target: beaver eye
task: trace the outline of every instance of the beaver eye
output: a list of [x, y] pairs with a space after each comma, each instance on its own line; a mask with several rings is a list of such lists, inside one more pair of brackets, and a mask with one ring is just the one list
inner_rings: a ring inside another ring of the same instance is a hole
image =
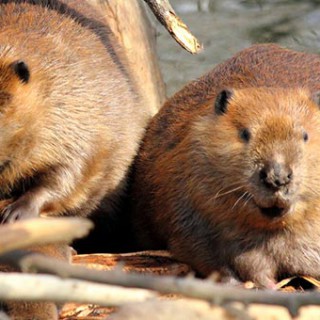
[[307, 132], [303, 132], [303, 138], [304, 142], [307, 142], [309, 140], [309, 136]]
[[239, 135], [241, 139], [245, 142], [249, 142], [250, 138], [251, 138], [251, 134], [249, 130], [245, 128], [246, 129], [242, 129], [239, 131]]

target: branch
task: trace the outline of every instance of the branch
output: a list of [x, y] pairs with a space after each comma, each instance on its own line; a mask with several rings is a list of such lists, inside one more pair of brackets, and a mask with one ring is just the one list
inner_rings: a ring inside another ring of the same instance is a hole
[[198, 41], [191, 33], [188, 28], [183, 22], [179, 16], [178, 17], [170, 4], [168, 0], [144, 0], [148, 5], [158, 20], [167, 30], [176, 41], [178, 43], [186, 50], [192, 54], [200, 52], [202, 48], [202, 46]]
[[88, 303], [97, 304], [103, 306], [118, 306], [132, 302], [141, 302], [156, 297], [156, 294], [146, 290], [140, 289], [129, 289], [108, 285], [96, 284], [78, 280], [66, 279], [61, 279], [55, 276], [49, 275], [35, 275], [16, 273], [0, 273], [0, 301], [12, 300], [17, 301], [47, 301], [59, 303], [71, 302]]
[[208, 280], [202, 280], [191, 278], [180, 278], [168, 276], [156, 276], [124, 273], [119, 269], [108, 271], [97, 271], [78, 266], [73, 266], [63, 262], [37, 254], [29, 253], [16, 252], [3, 256], [1, 260], [5, 259], [17, 262], [24, 271], [33, 271], [59, 275], [63, 277], [67, 277], [81, 279], [101, 283], [130, 287], [144, 288], [164, 293], [170, 293], [181, 294], [185, 296], [204, 300], [212, 303], [219, 304], [235, 301], [246, 303], [257, 303], [279, 305], [284, 306], [289, 310], [292, 315], [296, 315], [300, 307], [306, 305], [316, 305], [320, 304], [320, 292], [300, 293], [284, 293], [271, 290], [259, 291], [245, 289], [216, 284]]
[[10, 320], [9, 316], [7, 316], [4, 312], [0, 311], [0, 319], [3, 320]]
[[13, 250], [25, 248], [30, 246], [64, 242], [62, 243], [68, 243], [74, 239], [85, 236], [94, 225], [88, 220], [81, 218], [66, 218], [60, 217], [58, 218], [41, 218], [18, 221], [12, 224], [0, 225], [0, 254]]

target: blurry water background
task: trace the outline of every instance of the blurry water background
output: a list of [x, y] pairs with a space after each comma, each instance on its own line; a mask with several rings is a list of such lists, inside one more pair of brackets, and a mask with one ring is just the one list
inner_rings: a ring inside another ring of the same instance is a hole
[[159, 23], [154, 23], [157, 31], [157, 48], [160, 61], [160, 66], [167, 89], [167, 95], [170, 96], [188, 82], [198, 77], [233, 55], [238, 51], [249, 46], [254, 43], [264, 43], [269, 42], [278, 43], [283, 46], [301, 51], [320, 53], [320, 0], [309, 1], [304, 0], [183, 0], [172, 0], [170, 1], [176, 12], [188, 26], [191, 31], [205, 47], [199, 55], [191, 55], [180, 47], [170, 36]]

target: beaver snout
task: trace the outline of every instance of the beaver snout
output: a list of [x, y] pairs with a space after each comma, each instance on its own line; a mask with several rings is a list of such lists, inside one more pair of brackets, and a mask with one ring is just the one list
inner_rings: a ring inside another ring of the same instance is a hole
[[264, 186], [265, 187], [270, 190], [275, 191], [279, 190], [288, 185], [289, 185], [293, 178], [293, 172], [291, 168], [283, 163], [280, 163], [275, 161], [272, 161], [268, 162], [260, 169], [259, 176], [261, 182]]
[[291, 167], [283, 162], [272, 160], [265, 162], [258, 172], [259, 181], [262, 188], [255, 196], [255, 201], [262, 214], [270, 218], [278, 218], [282, 217], [291, 211], [291, 208], [294, 202], [296, 190], [296, 186], [293, 182], [293, 171]]

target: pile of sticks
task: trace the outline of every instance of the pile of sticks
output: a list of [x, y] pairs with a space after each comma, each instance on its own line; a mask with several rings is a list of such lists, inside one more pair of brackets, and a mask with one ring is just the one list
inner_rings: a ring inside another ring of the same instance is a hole
[[[157, 275], [125, 272], [121, 263], [110, 271], [93, 270], [82, 266], [70, 264], [59, 260], [26, 250], [30, 246], [65, 243], [86, 235], [92, 226], [90, 221], [78, 218], [39, 218], [0, 226], [0, 263], [15, 267], [22, 271], [21, 273], [0, 273], [0, 300], [29, 301], [51, 301], [59, 303], [74, 302], [91, 304], [110, 307], [115, 307], [145, 303], [159, 303], [159, 297], [164, 294], [174, 294], [180, 297], [196, 299], [195, 308], [199, 308], [199, 304], [210, 313], [212, 310], [211, 305], [219, 305], [228, 311], [233, 302], [240, 302], [245, 305], [254, 303], [283, 306], [293, 315], [297, 315], [300, 307], [307, 305], [317, 305], [320, 301], [320, 293], [316, 291], [308, 293], [288, 293], [273, 291], [259, 291], [221, 285], [216, 283], [211, 279], [203, 280], [197, 279], [192, 276], [161, 276]], [[181, 308], [183, 300], [162, 302], [177, 305]], [[193, 304], [185, 301], [184, 309], [189, 311]], [[148, 310], [144, 306], [142, 310]]]

